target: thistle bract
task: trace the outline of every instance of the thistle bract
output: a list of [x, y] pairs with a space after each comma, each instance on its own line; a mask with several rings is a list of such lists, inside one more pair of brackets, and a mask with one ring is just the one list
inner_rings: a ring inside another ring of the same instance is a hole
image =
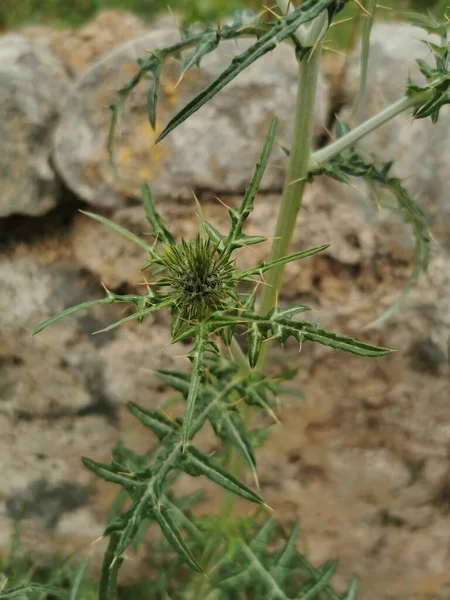
[[170, 293], [182, 320], [189, 321], [204, 321], [215, 312], [224, 308], [227, 300], [235, 297], [235, 269], [226, 254], [220, 252], [215, 244], [201, 232], [192, 242], [183, 241], [178, 245], [165, 245], [162, 261], [168, 272], [167, 276], [157, 284], [170, 286]]

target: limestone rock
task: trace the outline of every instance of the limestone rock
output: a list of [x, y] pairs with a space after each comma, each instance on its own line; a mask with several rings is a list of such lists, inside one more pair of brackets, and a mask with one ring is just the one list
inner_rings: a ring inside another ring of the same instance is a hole
[[[155, 135], [148, 122], [146, 104], [147, 81], [142, 82], [129, 99], [115, 142], [120, 181], [115, 177], [107, 158], [107, 135], [111, 116], [107, 106], [116, 99], [116, 91], [136, 73], [136, 58], [145, 56], [151, 50], [169, 45], [178, 39], [178, 31], [167, 28], [156, 28], [146, 35], [123, 44], [97, 61], [76, 81], [62, 115], [55, 137], [55, 165], [60, 175], [71, 189], [90, 204], [105, 208], [122, 208], [127, 197], [139, 198], [142, 180], [149, 180], [157, 197], [191, 197], [191, 190], [201, 188], [216, 192], [242, 192], [249, 181], [272, 116], [276, 113], [280, 119], [278, 138], [283, 144], [291, 144], [291, 119], [295, 105], [297, 69], [291, 49], [282, 44], [271, 54], [256, 62], [160, 144], [152, 148]], [[229, 65], [230, 57], [245, 49], [249, 41], [223, 43], [218, 52], [203, 59], [200, 71], [193, 68], [177, 88], [181, 64], [171, 59], [163, 70], [157, 116], [157, 132], [196, 94], [216, 78]], [[277, 148], [263, 183], [262, 190], [280, 187], [283, 175], [277, 164], [283, 156], [281, 149]], [[316, 132], [320, 131], [326, 119], [328, 103], [327, 85], [321, 80], [319, 87], [316, 120]]]
[[49, 163], [51, 151], [51, 137], [56, 120], [65, 100], [70, 81], [63, 64], [39, 40], [31, 40], [16, 34], [0, 36], [0, 217], [18, 213], [35, 216], [44, 214], [56, 205], [59, 184]]
[[21, 31], [22, 35], [45, 42], [56, 56], [67, 64], [73, 74], [78, 76], [103, 54], [111, 50], [120, 43], [144, 33], [148, 27], [144, 22], [131, 12], [111, 10], [102, 10], [90, 22], [78, 29], [67, 28], [63, 29], [55, 29], [51, 27], [39, 26], [33, 26], [27, 27]]

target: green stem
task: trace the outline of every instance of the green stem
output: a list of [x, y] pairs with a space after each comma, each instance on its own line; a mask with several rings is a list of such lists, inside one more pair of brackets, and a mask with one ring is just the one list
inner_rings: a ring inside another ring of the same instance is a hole
[[[315, 100], [322, 48], [318, 46], [299, 63], [299, 80], [293, 138], [279, 214], [269, 260], [275, 260], [288, 255], [298, 215], [301, 208], [310, 162], [313, 132]], [[284, 271], [284, 265], [269, 270], [266, 276], [266, 284], [263, 288], [259, 310], [260, 314], [267, 314], [274, 306], [281, 288]], [[257, 367], [262, 368], [264, 361], [264, 351]]]
[[420, 104], [428, 100], [431, 94], [428, 90], [410, 96], [406, 96], [397, 101], [355, 128], [345, 135], [324, 148], [313, 153], [310, 160], [309, 171], [319, 167], [339, 154], [347, 148], [353, 145], [358, 141], [403, 112]]
[[[291, 181], [307, 175], [310, 161], [313, 130], [316, 89], [320, 62], [321, 50], [319, 46], [299, 64], [299, 77], [293, 141], [281, 204], [277, 222], [275, 237], [270, 254], [270, 261], [287, 256], [295, 227], [296, 219], [301, 206], [305, 184], [304, 180], [290, 185]], [[268, 285], [264, 286], [261, 299], [260, 312], [265, 315], [274, 305], [280, 289], [284, 270], [284, 264], [269, 271], [266, 278]], [[247, 358], [235, 339], [233, 338], [230, 350], [235, 361], [244, 372], [252, 374]], [[231, 473], [239, 478], [243, 467], [243, 462], [236, 448], [231, 447], [228, 467]], [[234, 494], [224, 492], [221, 511], [221, 519], [227, 519], [232, 515], [236, 498]], [[218, 550], [206, 547], [204, 558], [207, 566], [213, 564]], [[195, 578], [193, 587], [194, 593], [193, 597], [199, 597], [205, 583], [204, 578]], [[247, 429], [250, 425], [251, 408], [245, 404], [242, 410], [242, 418]]]

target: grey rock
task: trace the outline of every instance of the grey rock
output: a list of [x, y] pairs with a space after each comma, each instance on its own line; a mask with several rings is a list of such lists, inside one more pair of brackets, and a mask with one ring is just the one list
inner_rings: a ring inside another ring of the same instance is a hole
[[18, 213], [35, 216], [44, 214], [56, 205], [59, 184], [49, 162], [52, 144], [51, 137], [58, 115], [64, 103], [70, 82], [63, 63], [54, 56], [42, 42], [14, 34], [0, 36], [0, 217]]
[[[121, 208], [127, 197], [140, 197], [141, 181], [149, 180], [156, 195], [166, 198], [191, 197], [191, 190], [201, 188], [216, 192], [242, 192], [248, 183], [273, 114], [280, 118], [278, 140], [290, 145], [292, 116], [295, 108], [297, 69], [295, 59], [291, 49], [282, 43], [275, 51], [256, 62], [161, 143], [152, 148], [155, 135], [148, 122], [146, 104], [147, 82], [142, 82], [129, 99], [116, 138], [116, 156], [121, 179], [115, 178], [107, 157], [107, 137], [111, 114], [105, 107], [116, 99], [116, 90], [125, 84], [136, 71], [136, 58], [145, 57], [150, 50], [169, 45], [178, 39], [178, 31], [166, 27], [122, 45], [93, 64], [77, 81], [71, 92], [55, 135], [55, 166], [69, 187], [82, 198], [93, 205], [108, 208]], [[163, 72], [157, 116], [158, 132], [188, 101], [216, 78], [229, 65], [230, 57], [245, 49], [250, 42], [243, 39], [237, 43], [228, 42], [221, 45], [219, 51], [203, 59], [200, 70], [192, 69], [177, 88], [181, 63], [170, 59]], [[283, 151], [277, 147], [262, 186], [265, 190], [281, 187], [283, 173], [276, 165], [283, 157]], [[328, 87], [321, 78], [318, 93], [316, 120], [316, 134], [320, 131], [327, 117], [328, 103]]]

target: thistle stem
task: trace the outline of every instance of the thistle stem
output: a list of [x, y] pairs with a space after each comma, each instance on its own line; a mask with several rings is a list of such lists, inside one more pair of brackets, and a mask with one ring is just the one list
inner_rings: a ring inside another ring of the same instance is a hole
[[313, 153], [310, 161], [309, 170], [316, 169], [339, 154], [347, 148], [353, 145], [358, 141], [403, 112], [409, 109], [421, 104], [430, 98], [430, 90], [425, 91], [417, 93], [410, 96], [406, 96], [395, 102], [355, 128], [341, 138], [333, 142], [324, 148]]
[[[285, 183], [272, 246], [269, 260], [275, 260], [283, 257], [288, 254], [296, 224], [298, 214], [301, 208], [310, 163], [313, 132], [315, 101], [321, 54], [321, 46], [317, 45], [299, 64], [299, 74], [294, 132]], [[282, 283], [284, 271], [284, 264], [268, 271], [266, 277], [266, 284], [263, 288], [259, 309], [260, 314], [267, 314], [275, 305]], [[263, 368], [265, 354], [263, 350], [258, 364], [259, 369]]]

